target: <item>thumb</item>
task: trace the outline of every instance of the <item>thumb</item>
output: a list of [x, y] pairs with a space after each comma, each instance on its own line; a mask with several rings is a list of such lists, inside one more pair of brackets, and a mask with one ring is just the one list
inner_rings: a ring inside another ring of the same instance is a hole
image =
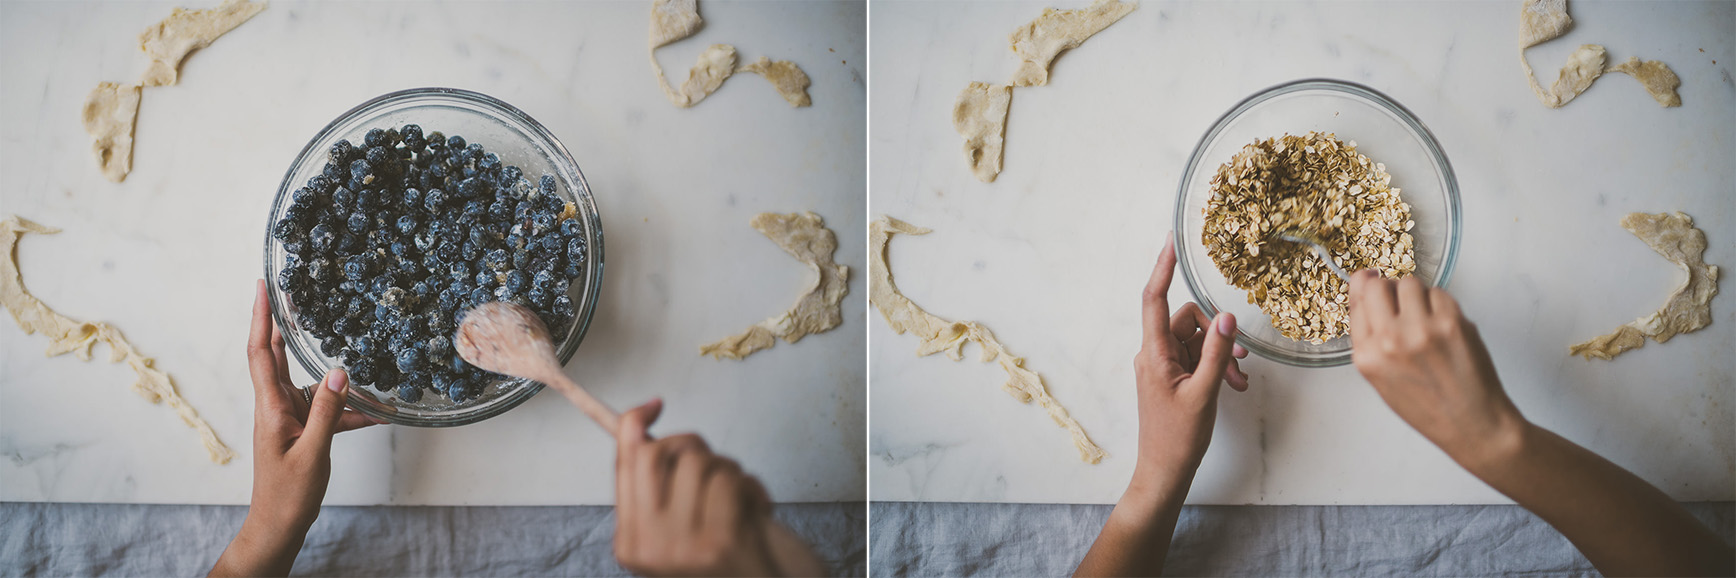
[[1188, 381], [1191, 388], [1209, 387], [1215, 392], [1224, 375], [1232, 357], [1236, 332], [1236, 320], [1233, 314], [1225, 312], [1220, 314], [1213, 321], [1207, 333], [1201, 352], [1201, 356], [1192, 376]]
[[298, 443], [306, 442], [314, 444], [315, 448], [322, 452], [328, 451], [339, 420], [342, 416], [347, 395], [348, 381], [347, 372], [341, 368], [330, 371], [319, 386], [314, 396], [304, 431]]
[[648, 402], [621, 414], [618, 423], [618, 429], [615, 435], [619, 449], [630, 448], [651, 440], [647, 430], [657, 419], [663, 408], [663, 400], [659, 398], [654, 398]]

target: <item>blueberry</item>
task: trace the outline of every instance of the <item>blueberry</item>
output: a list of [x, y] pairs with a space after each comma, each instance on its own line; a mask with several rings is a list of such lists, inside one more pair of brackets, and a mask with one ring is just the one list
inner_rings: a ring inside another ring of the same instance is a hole
[[566, 317], [571, 317], [574, 313], [571, 297], [565, 294], [561, 294], [554, 298], [551, 308], [554, 313], [559, 316]]
[[401, 383], [397, 389], [397, 394], [400, 399], [407, 403], [418, 403], [423, 395], [422, 389], [418, 386], [411, 383]]
[[273, 237], [281, 242], [288, 242], [300, 238], [302, 233], [301, 229], [290, 219], [286, 218], [279, 221], [273, 226], [272, 233]]
[[406, 188], [403, 194], [403, 200], [402, 207], [406, 210], [412, 211], [421, 206], [422, 206], [422, 192], [415, 188]]
[[539, 192], [546, 195], [554, 195], [556, 192], [556, 182], [555, 177], [551, 174], [544, 174], [539, 183]]
[[560, 226], [560, 232], [562, 236], [569, 238], [578, 238], [582, 233], [582, 227], [576, 218], [570, 218], [561, 221]]
[[398, 218], [396, 225], [399, 232], [406, 235], [410, 235], [414, 233], [418, 224], [415, 217], [409, 215], [405, 215]]
[[493, 301], [493, 293], [488, 286], [480, 286], [473, 290], [470, 296], [470, 300], [473, 306]]
[[371, 357], [375, 352], [375, 343], [372, 337], [366, 335], [362, 335], [349, 339], [349, 347], [363, 357]]
[[523, 271], [515, 269], [507, 273], [504, 286], [506, 288], [514, 294], [520, 294], [529, 289], [530, 281]]
[[349, 380], [356, 383], [365, 384], [375, 383], [379, 379], [374, 364], [370, 358], [364, 357], [351, 363], [347, 363], [347, 368]]
[[396, 366], [400, 372], [408, 373], [422, 369], [424, 365], [424, 360], [421, 350], [412, 347], [406, 348], [396, 354]]
[[338, 141], [331, 146], [328, 151], [328, 157], [331, 162], [342, 162], [347, 161], [354, 152], [354, 146], [346, 139]]
[[309, 278], [315, 283], [323, 285], [333, 280], [334, 272], [329, 262], [324, 259], [317, 259], [308, 263], [307, 269]]
[[501, 179], [505, 184], [509, 186], [513, 185], [523, 177], [522, 171], [517, 166], [506, 166], [501, 173]]
[[392, 154], [383, 146], [373, 146], [368, 149], [365, 157], [368, 164], [375, 168], [377, 173], [384, 172], [392, 158]]
[[553, 230], [555, 226], [555, 220], [553, 216], [545, 213], [536, 215], [532, 219], [533, 226], [532, 231], [535, 235], [543, 235]]
[[413, 252], [411, 243], [405, 241], [400, 240], [390, 243], [389, 250], [394, 256], [407, 258], [412, 256]]
[[365, 146], [370, 148], [380, 146], [386, 144], [386, 134], [383, 129], [375, 128], [368, 131], [365, 136], [364, 141]]
[[334, 182], [341, 182], [347, 178], [347, 172], [344, 168], [344, 164], [333, 162], [328, 162], [323, 165], [321, 174]]
[[355, 193], [351, 190], [345, 187], [339, 186], [331, 193], [331, 200], [333, 204], [342, 207], [349, 207], [356, 201]]
[[321, 353], [328, 357], [338, 357], [341, 353], [343, 346], [342, 341], [336, 337], [330, 337], [321, 341], [320, 348]]
[[435, 188], [429, 190], [424, 194], [422, 206], [430, 213], [437, 214], [441, 212], [441, 207], [448, 199], [447, 195], [442, 189]]
[[303, 284], [305, 280], [297, 269], [289, 268], [284, 268], [279, 271], [277, 281], [277, 285], [280, 290], [287, 292], [291, 291]]
[[578, 263], [584, 261], [587, 248], [587, 243], [582, 239], [576, 238], [568, 241], [567, 248], [567, 258], [570, 263]]
[[368, 271], [364, 261], [356, 257], [351, 257], [345, 261], [343, 268], [345, 277], [352, 281], [360, 281], [367, 275]]
[[482, 155], [478, 163], [478, 168], [485, 171], [494, 171], [500, 169], [501, 165], [500, 161], [495, 153], [490, 152]]
[[556, 289], [556, 279], [552, 270], [546, 269], [542, 269], [535, 274], [532, 282], [532, 286], [547, 290], [552, 290]]
[[511, 261], [511, 256], [505, 249], [495, 249], [488, 252], [485, 256], [485, 263], [487, 267], [496, 271], [501, 271], [509, 268]]
[[367, 215], [361, 212], [356, 212], [351, 214], [347, 220], [347, 229], [353, 233], [362, 233], [366, 231], [369, 224], [369, 220]]
[[424, 230], [415, 234], [413, 241], [419, 251], [428, 252], [434, 246], [435, 238], [431, 230]]
[[452, 135], [447, 141], [447, 148], [457, 150], [466, 148], [466, 142], [464, 138], [458, 135]]

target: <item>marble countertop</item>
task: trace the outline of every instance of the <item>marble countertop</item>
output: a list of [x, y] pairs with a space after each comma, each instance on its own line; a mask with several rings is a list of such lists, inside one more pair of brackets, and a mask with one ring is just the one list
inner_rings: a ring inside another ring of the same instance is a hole
[[[864, 284], [865, 98], [865, 6], [858, 3], [707, 2], [700, 7], [707, 26], [695, 36], [657, 52], [678, 83], [701, 50], [713, 43], [734, 43], [744, 58], [793, 59], [812, 77], [812, 108], [792, 109], [760, 77], [739, 76], [692, 110], [675, 108], [658, 90], [645, 53], [649, 3], [300, 3], [281, 1], [186, 61], [179, 85], [144, 91], [132, 175], [120, 185], [101, 178], [78, 119], [84, 97], [100, 80], [129, 81], [144, 69], [136, 35], [170, 13], [176, 2], [0, 3], [0, 211], [65, 229], [59, 236], [26, 236], [18, 250], [27, 287], [51, 306], [72, 318], [109, 321], [174, 377], [181, 393], [240, 456], [225, 467], [209, 463], [194, 434], [166, 407], [146, 403], [128, 390], [133, 375], [123, 366], [42, 356], [47, 341], [0, 321], [0, 500], [245, 504], [250, 489], [252, 401], [244, 351], [253, 281], [260, 276], [260, 241], [272, 195], [292, 158], [322, 126], [352, 106], [381, 93], [423, 85], [479, 90], [517, 106], [542, 122], [573, 152], [594, 190], [608, 240], [607, 269], [596, 319], [567, 372], [619, 410], [662, 395], [669, 403], [653, 434], [696, 431], [761, 478], [778, 501], [862, 500], [865, 495]], [[339, 436], [327, 504], [539, 505], [612, 503], [614, 444], [559, 396], [546, 392], [507, 414], [479, 424], [446, 430], [383, 426]], [[853, 269], [843, 326], [733, 362], [701, 358], [697, 348], [787, 308], [799, 293], [808, 271], [748, 225], [756, 213], [810, 211], [820, 214], [840, 238], [837, 260]], [[314, 380], [295, 367], [298, 384]]]
[[[1136, 445], [1132, 360], [1139, 343], [1139, 294], [1171, 223], [1176, 182], [1195, 143], [1217, 117], [1247, 95], [1293, 78], [1335, 77], [1369, 85], [1400, 101], [1429, 125], [1451, 159], [1462, 191], [1464, 233], [1451, 289], [1481, 329], [1509, 392], [1527, 417], [1627, 467], [1680, 500], [1729, 500], [1736, 496], [1736, 288], [1724, 279], [1710, 327], [1603, 362], [1569, 357], [1566, 348], [1657, 309], [1682, 275], [1617, 224], [1628, 212], [1688, 212], [1711, 241], [1706, 259], [1730, 272], [1736, 261], [1736, 91], [1736, 3], [1571, 3], [1575, 29], [1527, 54], [1546, 82], [1578, 44], [1603, 43], [1613, 61], [1633, 56], [1664, 61], [1682, 77], [1682, 108], [1660, 109], [1630, 77], [1608, 76], [1563, 109], [1547, 109], [1531, 94], [1515, 57], [1519, 2], [1192, 3], [1147, 1], [1129, 16], [1057, 60], [1048, 86], [1014, 89], [1003, 171], [992, 185], [971, 178], [950, 122], [951, 103], [969, 81], [1004, 82], [1016, 67], [1006, 36], [1048, 6], [1079, 7], [1086, 2], [875, 3], [869, 19], [873, 37], [871, 210], [936, 230], [932, 235], [893, 238], [892, 271], [904, 294], [942, 318], [981, 321], [1046, 380], [1051, 392], [1109, 454], [1098, 466], [1081, 463], [1065, 434], [1035, 407], [1018, 404], [998, 388], [1006, 376], [995, 365], [913, 356], [918, 341], [873, 318], [869, 328], [872, 420], [869, 471], [872, 500], [1114, 503], [1130, 477]], [[1188, 498], [1201, 504], [1448, 504], [1504, 502], [1504, 498], [1467, 474], [1397, 418], [1351, 367], [1305, 370], [1251, 358], [1252, 391], [1223, 393], [1215, 438]], [[1179, 279], [1169, 296], [1176, 307], [1192, 298]]]

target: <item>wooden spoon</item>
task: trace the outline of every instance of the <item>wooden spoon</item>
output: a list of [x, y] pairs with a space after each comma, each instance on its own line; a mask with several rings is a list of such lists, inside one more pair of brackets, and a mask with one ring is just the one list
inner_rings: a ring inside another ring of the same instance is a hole
[[546, 327], [534, 313], [519, 305], [503, 302], [490, 302], [471, 309], [463, 318], [455, 339], [455, 349], [465, 361], [488, 371], [531, 380], [553, 387], [614, 437], [618, 429], [618, 414], [609, 408], [565, 375], [555, 355], [550, 335]]

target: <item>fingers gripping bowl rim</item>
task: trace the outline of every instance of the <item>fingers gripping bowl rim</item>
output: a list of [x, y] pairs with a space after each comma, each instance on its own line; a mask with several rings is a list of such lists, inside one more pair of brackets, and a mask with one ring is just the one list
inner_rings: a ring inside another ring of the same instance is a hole
[[1260, 139], [1317, 131], [1335, 133], [1340, 140], [1357, 142], [1359, 150], [1373, 161], [1385, 163], [1402, 200], [1412, 207], [1418, 278], [1433, 287], [1445, 287], [1454, 272], [1461, 230], [1458, 186], [1451, 165], [1432, 133], [1413, 113], [1384, 94], [1360, 84], [1335, 79], [1303, 79], [1272, 86], [1242, 100], [1215, 121], [1193, 149], [1178, 188], [1174, 213], [1178, 267], [1195, 301], [1209, 317], [1227, 310], [1238, 317], [1237, 342], [1262, 357], [1294, 366], [1327, 367], [1350, 363], [1353, 346], [1348, 335], [1317, 345], [1282, 337], [1258, 306], [1247, 303], [1247, 292], [1231, 285], [1217, 269], [1203, 245], [1204, 210], [1211, 196], [1210, 181], [1216, 170], [1244, 146]]
[[[341, 359], [322, 355], [316, 338], [298, 325], [289, 296], [274, 283], [287, 251], [271, 234], [271, 225], [283, 217], [292, 201], [292, 192], [322, 170], [330, 146], [342, 138], [358, 143], [369, 129], [419, 124], [426, 130], [461, 135], [497, 154], [503, 163], [520, 167], [528, 179], [546, 173], [555, 175], [559, 194], [577, 207], [576, 215], [588, 247], [583, 274], [572, 282], [567, 294], [573, 299], [575, 319], [564, 335], [556, 335], [556, 356], [563, 365], [572, 357], [588, 329], [600, 294], [604, 259], [604, 238], [596, 203], [581, 170], [565, 147], [541, 124], [514, 106], [480, 93], [459, 89], [433, 87], [402, 90], [378, 96], [347, 111], [318, 132], [299, 153], [281, 181], [265, 228], [264, 271], [273, 318], [281, 329], [288, 352], [316, 379], [343, 365]], [[542, 389], [543, 385], [523, 379], [509, 378], [491, 381], [479, 397], [457, 404], [441, 395], [428, 394], [413, 404], [398, 397], [396, 391], [380, 392], [368, 386], [357, 385], [348, 389], [347, 406], [373, 418], [395, 424], [428, 427], [452, 427], [478, 422], [501, 414], [523, 403]]]

